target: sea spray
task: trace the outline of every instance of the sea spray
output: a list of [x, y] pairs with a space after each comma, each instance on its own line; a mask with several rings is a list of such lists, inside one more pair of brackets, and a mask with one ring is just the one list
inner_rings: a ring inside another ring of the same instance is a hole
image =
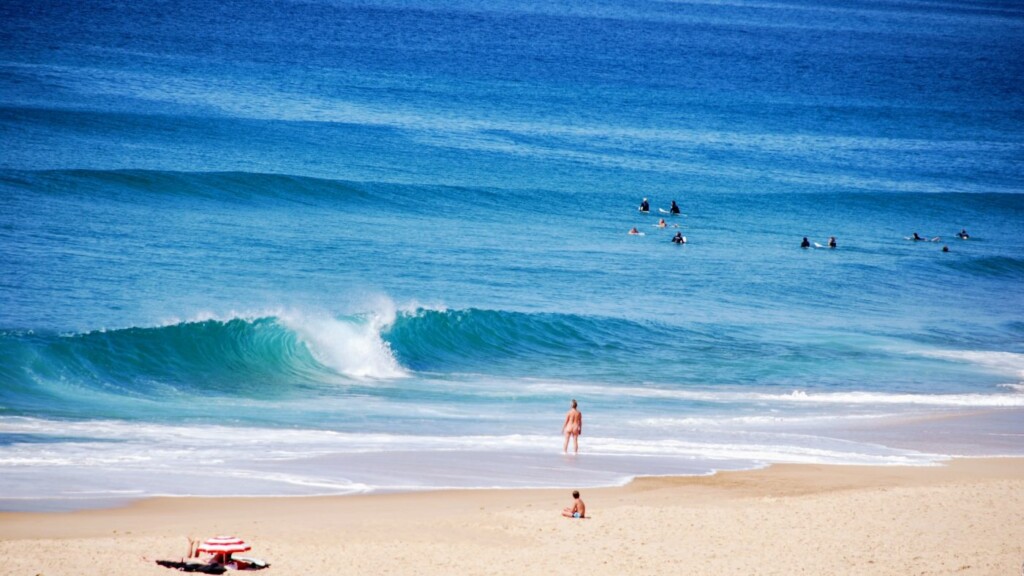
[[362, 379], [382, 379], [407, 377], [408, 373], [395, 359], [388, 344], [381, 337], [381, 332], [394, 322], [395, 312], [392, 308], [361, 315], [348, 316], [341, 319], [323, 315], [312, 316], [293, 313], [282, 315], [281, 322], [296, 332], [318, 361], [348, 377]]

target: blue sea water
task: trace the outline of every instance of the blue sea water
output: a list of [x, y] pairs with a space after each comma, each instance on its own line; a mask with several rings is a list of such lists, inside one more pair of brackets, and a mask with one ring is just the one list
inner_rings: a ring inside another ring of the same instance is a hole
[[[1024, 432], [1024, 209], [1024, 8], [1014, 2], [870, 1], [491, 2], [27, 2], [0, 5], [0, 508], [36, 510], [99, 506], [152, 495], [307, 495], [452, 487], [589, 486], [621, 483], [639, 474], [701, 474], [780, 462], [929, 465], [955, 455], [1022, 455]], [[571, 397], [579, 400], [585, 421], [579, 456], [561, 456], [560, 424]], [[820, 246], [836, 235], [838, 248], [800, 248], [804, 236]], [[680, 217], [660, 213], [673, 199], [683, 208]], [[651, 215], [636, 211], [644, 196], [653, 203]]]

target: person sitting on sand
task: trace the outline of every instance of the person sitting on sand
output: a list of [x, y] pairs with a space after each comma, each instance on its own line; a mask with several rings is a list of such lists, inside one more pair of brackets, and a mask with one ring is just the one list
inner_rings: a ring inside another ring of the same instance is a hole
[[581, 433], [582, 427], [582, 414], [577, 408], [577, 402], [574, 398], [571, 402], [571, 408], [566, 414], [563, 426], [563, 433], [565, 438], [563, 448], [563, 453], [567, 452], [569, 441], [571, 437], [574, 445], [574, 452], [578, 454], [578, 437]]
[[578, 491], [573, 491], [572, 495], [574, 499], [573, 505], [563, 509], [562, 514], [564, 517], [578, 519], [582, 519], [586, 518], [585, 512], [586, 508], [585, 503], [580, 499], [580, 495]]

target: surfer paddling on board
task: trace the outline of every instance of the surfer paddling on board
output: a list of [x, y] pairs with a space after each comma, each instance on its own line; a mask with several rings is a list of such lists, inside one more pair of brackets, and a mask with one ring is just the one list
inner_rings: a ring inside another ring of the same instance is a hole
[[650, 210], [648, 199], [645, 197], [642, 201], [639, 207], [639, 211], [644, 213], [648, 213]]
[[680, 213], [680, 209], [677, 204], [675, 200], [671, 201], [670, 213], [673, 215], [679, 215]]
[[574, 453], [578, 453], [578, 437], [581, 433], [582, 429], [582, 414], [577, 408], [577, 402], [574, 398], [571, 402], [571, 409], [566, 413], [563, 429], [564, 438], [563, 453], [567, 452], [570, 437], [572, 438], [574, 447]]
[[969, 239], [970, 237], [966, 230], [962, 229], [957, 235], [958, 238], [963, 239]]

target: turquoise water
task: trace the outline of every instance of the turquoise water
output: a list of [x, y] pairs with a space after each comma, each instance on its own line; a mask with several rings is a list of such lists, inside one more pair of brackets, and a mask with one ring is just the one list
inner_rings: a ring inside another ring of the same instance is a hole
[[[740, 3], [594, 3], [570, 8], [538, 4], [320, 3], [70, 5], [5, 3], [0, 12], [0, 432], [0, 506], [7, 510], [88, 507], [156, 494], [312, 494], [453, 487], [580, 486], [620, 483], [637, 474], [696, 474], [782, 462], [930, 464], [952, 455], [1020, 454], [1024, 405], [1024, 98], [1019, 90], [1024, 12], [1012, 3]], [[560, 423], [571, 397], [579, 400], [585, 422], [579, 457], [561, 457]], [[946, 442], [913, 423], [962, 414], [975, 418]], [[800, 248], [804, 236], [821, 246], [836, 235], [838, 248]], [[675, 199], [683, 215], [660, 214]], [[635, 209], [648, 196], [652, 214]]]

